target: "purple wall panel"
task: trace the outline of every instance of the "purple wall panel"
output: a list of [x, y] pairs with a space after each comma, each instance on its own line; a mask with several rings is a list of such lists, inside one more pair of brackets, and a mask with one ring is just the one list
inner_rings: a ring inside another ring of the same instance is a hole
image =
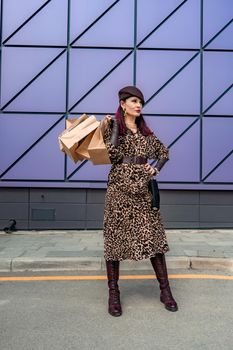
[[170, 113], [179, 114], [195, 114], [199, 113], [200, 105], [200, 81], [199, 68], [200, 66], [199, 57], [197, 57], [187, 66], [167, 85], [146, 105], [144, 109], [145, 113], [159, 113], [166, 114]]
[[50, 49], [38, 48], [31, 48], [9, 47], [3, 47], [2, 52], [2, 97], [1, 95], [2, 107], [12, 98], [23, 88], [62, 51], [61, 49], [49, 48]]
[[3, 179], [22, 179], [31, 180], [29, 179], [38, 180], [64, 180], [64, 154], [61, 152], [57, 152], [58, 145], [57, 136], [63, 130], [64, 126], [63, 119], [59, 124], [54, 127], [49, 133], [45, 135], [41, 141], [37, 144], [11, 169], [7, 172]]
[[[94, 166], [89, 162], [75, 164], [59, 150], [57, 137], [64, 128], [66, 117], [76, 117], [83, 113], [96, 114], [99, 120], [107, 113], [114, 114], [118, 106], [117, 92], [124, 85], [136, 84], [144, 91], [146, 102], [143, 112], [149, 124], [159, 138], [170, 150], [170, 159], [158, 179], [164, 188], [222, 189], [233, 188], [233, 141], [232, 137], [233, 119], [233, 22], [233, 2], [229, 0], [118, 0], [85, 0], [33, 0], [1, 0], [3, 7], [2, 38], [0, 56], [1, 79], [0, 84], [0, 186], [104, 187], [110, 166]], [[7, 145], [12, 137], [11, 148]]]
[[5, 40], [19, 27], [30, 17], [34, 14], [33, 13], [45, 3], [46, 3], [46, 0], [19, 0], [21, 1], [15, 0], [6, 0], [8, 1], [4, 1], [4, 8], [3, 25], [2, 32], [3, 40]]
[[134, 12], [134, 0], [121, 0], [114, 5], [105, 15], [96, 22], [95, 26], [93, 26], [84, 33], [79, 39], [75, 41], [74, 45], [86, 46], [90, 45], [95, 46], [99, 46], [132, 47], [134, 43], [134, 16], [132, 15]]
[[70, 180], [77, 180], [84, 181], [82, 180], [89, 181], [107, 181], [108, 175], [110, 169], [110, 165], [94, 165], [89, 161], [88, 160], [71, 178], [70, 176]]
[[164, 22], [141, 46], [143, 48], [153, 47], [164, 48], [199, 48], [200, 44], [200, 0], [190, 0], [185, 3], [173, 14], [169, 20]]
[[171, 148], [170, 153], [170, 159], [157, 179], [160, 181], [173, 181], [184, 182], [182, 181], [199, 182], [200, 180], [200, 165], [199, 161], [200, 151], [200, 127], [199, 122], [196, 122]]
[[[160, 0], [147, 0], [145, 7], [145, 0], [137, 0], [138, 8], [138, 13], [140, 14], [137, 18], [137, 43], [139, 43], [156, 27], [179, 6], [182, 2], [182, 0], [166, 0], [168, 1]], [[146, 22], [145, 20], [146, 17]]]
[[54, 125], [61, 116], [53, 115], [42, 115], [9, 114], [1, 116], [0, 121], [0, 160], [1, 158], [0, 167], [0, 171], [3, 172], [35, 142], [53, 125]]
[[233, 88], [231, 88], [224, 96], [213, 105], [214, 106], [210, 108], [206, 114], [217, 115], [233, 115]]
[[233, 157], [232, 155], [224, 161], [205, 181], [205, 182], [226, 183], [232, 183], [233, 181]]
[[204, 0], [203, 3], [203, 10], [204, 14], [203, 23], [203, 30], [204, 44], [205, 44], [211, 40], [232, 18], [233, 10], [233, 4], [232, 0]]
[[80, 113], [86, 111], [101, 113], [106, 113], [115, 112], [118, 107], [118, 101], [117, 92], [122, 86], [129, 85], [133, 84], [133, 70], [132, 66], [133, 58], [132, 54], [127, 58], [107, 77], [82, 101], [71, 111]]
[[[29, 22], [24, 25], [13, 37], [7, 40], [7, 44], [22, 45], [66, 45], [67, 41], [67, 0], [52, 0], [35, 15], [31, 18]], [[17, 13], [17, 9], [22, 6], [21, 1], [14, 2], [14, 6], [9, 11], [9, 17], [5, 16], [6, 21], [3, 23], [7, 25], [7, 21], [11, 21], [11, 13], [13, 12]]]
[[98, 1], [88, 0], [82, 1], [84, 0], [71, 0], [70, 23], [70, 38], [72, 43], [75, 39], [83, 33], [90, 25], [92, 23], [106, 11], [115, 1], [113, 0], [104, 0]]
[[210, 49], [227, 49], [232, 50], [233, 48], [233, 23], [232, 23], [222, 32], [207, 46], [209, 50]]
[[65, 112], [66, 83], [66, 55], [63, 54], [50, 66], [35, 80], [25, 90], [21, 92], [19, 96], [14, 99], [5, 109], [7, 111], [30, 111], [43, 112]]
[[91, 49], [87, 50], [83, 49], [73, 49], [70, 53], [70, 67], [69, 90], [69, 109], [82, 97], [90, 90], [126, 56], [130, 51], [128, 50], [120, 50], [98, 49]]
[[180, 69], [194, 56], [193, 52], [185, 51], [176, 52], [172, 51], [160, 51], [139, 50], [137, 57], [137, 85], [140, 86], [143, 90], [146, 100], [148, 99], [158, 90]]
[[233, 122], [233, 119], [229, 118], [204, 118], [203, 123], [203, 166], [202, 177], [206, 176], [232, 149]]
[[176, 116], [170, 117], [166, 116], [160, 117], [156, 117], [154, 116], [150, 117], [148, 116], [145, 118], [149, 126], [154, 132], [157, 137], [162, 141], [164, 145], [169, 146], [185, 132], [197, 118], [198, 117], [174, 117]]
[[233, 52], [205, 52], [204, 55], [204, 66], [203, 87], [204, 109], [208, 108], [233, 82]]

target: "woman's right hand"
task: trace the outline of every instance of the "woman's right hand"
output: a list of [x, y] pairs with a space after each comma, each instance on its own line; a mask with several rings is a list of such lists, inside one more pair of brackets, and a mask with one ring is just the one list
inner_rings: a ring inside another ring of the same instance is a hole
[[112, 116], [110, 115], [106, 115], [103, 120], [105, 124], [106, 123], [107, 124], [111, 122], [112, 118]]
[[112, 120], [112, 116], [110, 115], [106, 115], [101, 121], [101, 127], [103, 134], [104, 132], [105, 131], [107, 127], [110, 123]]

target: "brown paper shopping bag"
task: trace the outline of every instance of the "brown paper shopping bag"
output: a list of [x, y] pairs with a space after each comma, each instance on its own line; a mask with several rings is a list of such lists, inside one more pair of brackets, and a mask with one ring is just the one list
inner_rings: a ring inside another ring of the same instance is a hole
[[90, 143], [95, 132], [96, 131], [93, 131], [83, 139], [80, 143], [78, 147], [75, 151], [82, 160], [85, 159], [90, 159], [90, 156], [88, 151], [88, 147]]
[[76, 152], [81, 140], [82, 140], [99, 126], [100, 122], [96, 120], [95, 116], [92, 115], [81, 122], [78, 121], [73, 123], [72, 126], [65, 130], [59, 137], [59, 139], [66, 154], [76, 163], [79, 159], [82, 160]]
[[109, 158], [107, 150], [104, 142], [102, 133], [101, 128], [101, 126], [99, 126], [95, 131], [90, 143], [88, 147], [88, 151], [90, 156], [90, 159], [94, 165], [105, 164], [109, 164], [111, 163]]
[[[68, 118], [65, 120], [66, 128], [65, 130], [68, 129], [74, 125], [78, 125], [79, 124], [88, 118], [88, 115], [87, 114], [83, 114], [78, 118]], [[59, 138], [59, 146], [61, 151], [65, 152], [64, 147], [62, 143]], [[58, 136], [60, 137], [63, 133], [62, 134]]]

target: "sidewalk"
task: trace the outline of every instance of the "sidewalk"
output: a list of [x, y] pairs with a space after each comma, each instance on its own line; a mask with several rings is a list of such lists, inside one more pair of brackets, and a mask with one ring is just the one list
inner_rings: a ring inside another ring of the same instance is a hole
[[[34, 271], [73, 271], [90, 270], [103, 271], [105, 268], [105, 262], [103, 258], [103, 244], [102, 231], [67, 231], [54, 230], [50, 231], [17, 231], [10, 234], [0, 231], [0, 272], [7, 272]], [[166, 232], [170, 248], [170, 251], [166, 254], [168, 267], [169, 269], [204, 269], [219, 270], [233, 272], [233, 229], [221, 229], [201, 230], [177, 229], [175, 230], [167, 229]], [[137, 262], [133, 261], [123, 261], [121, 264], [121, 269], [128, 270], [151, 270], [150, 260], [148, 259]]]

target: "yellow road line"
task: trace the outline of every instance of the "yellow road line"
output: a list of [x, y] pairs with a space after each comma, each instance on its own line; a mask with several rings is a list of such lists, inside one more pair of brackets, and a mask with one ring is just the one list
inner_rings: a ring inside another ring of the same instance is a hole
[[[56, 281], [79, 280], [106, 280], [106, 276], [95, 276], [91, 275], [93, 276], [21, 276], [9, 277], [11, 276], [0, 277], [0, 282], [11, 281], [17, 282], [18, 281], [23, 281], [21, 282], [28, 281]], [[225, 280], [233, 280], [233, 276], [217, 275], [195, 274], [170, 274], [168, 279], [202, 279]], [[141, 279], [155, 279], [155, 275], [123, 275], [119, 278], [122, 280]]]

